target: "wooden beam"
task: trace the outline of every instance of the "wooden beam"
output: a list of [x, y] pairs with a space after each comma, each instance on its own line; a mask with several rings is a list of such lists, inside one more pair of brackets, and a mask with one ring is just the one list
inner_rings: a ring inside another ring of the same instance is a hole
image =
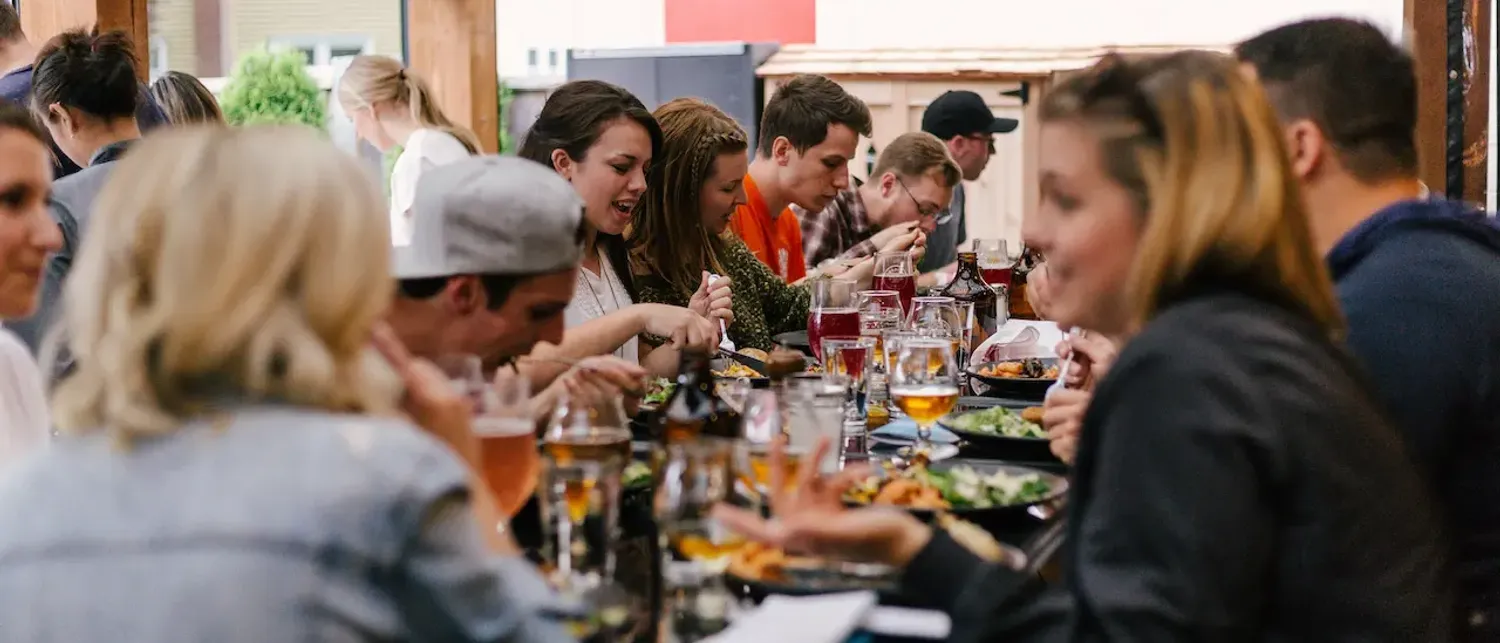
[[101, 31], [121, 30], [130, 35], [140, 62], [138, 74], [143, 81], [148, 80], [150, 65], [149, 27], [147, 11], [148, 0], [32, 0], [20, 3], [22, 27], [30, 41], [39, 46], [58, 34], [69, 29], [98, 26]]
[[492, 153], [498, 151], [498, 89], [495, 0], [421, 0], [407, 3], [407, 24], [410, 47], [410, 67], [432, 86], [438, 103], [451, 119], [472, 129], [480, 140], [485, 152]]
[[1414, 58], [1418, 93], [1418, 119], [1416, 137], [1419, 160], [1419, 176], [1433, 193], [1444, 194], [1446, 186], [1446, 128], [1448, 76], [1446, 0], [1405, 0], [1405, 18], [1406, 38]]

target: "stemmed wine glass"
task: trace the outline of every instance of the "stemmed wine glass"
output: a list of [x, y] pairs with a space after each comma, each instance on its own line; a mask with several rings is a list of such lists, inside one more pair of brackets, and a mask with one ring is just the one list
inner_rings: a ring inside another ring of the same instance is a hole
[[920, 337], [903, 340], [896, 351], [889, 377], [890, 394], [900, 409], [917, 424], [919, 436], [913, 450], [918, 453], [930, 453], [933, 445], [931, 441], [931, 428], [936, 421], [951, 412], [959, 399], [958, 372], [953, 343], [949, 339]]

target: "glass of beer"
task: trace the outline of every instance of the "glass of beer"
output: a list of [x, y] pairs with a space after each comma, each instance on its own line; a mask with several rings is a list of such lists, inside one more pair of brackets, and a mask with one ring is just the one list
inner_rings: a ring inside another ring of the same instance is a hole
[[515, 516], [535, 490], [539, 461], [536, 445], [535, 428], [530, 406], [531, 390], [529, 379], [509, 369], [496, 374], [494, 382], [486, 381], [480, 358], [470, 354], [452, 354], [438, 357], [433, 363], [447, 375], [454, 387], [472, 400], [474, 414], [471, 427], [479, 443], [481, 473], [499, 508], [507, 516]]
[[931, 452], [931, 427], [939, 419], [951, 412], [959, 399], [958, 371], [953, 342], [947, 339], [924, 337], [904, 340], [897, 352], [889, 375], [891, 397], [903, 412], [917, 424], [918, 438], [913, 450], [919, 452]]

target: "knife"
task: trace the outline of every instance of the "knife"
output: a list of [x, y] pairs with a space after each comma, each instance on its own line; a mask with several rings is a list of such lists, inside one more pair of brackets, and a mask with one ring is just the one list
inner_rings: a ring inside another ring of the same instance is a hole
[[767, 376], [768, 370], [766, 363], [739, 352], [727, 350], [720, 348], [718, 354], [735, 361], [754, 370], [763, 377]]

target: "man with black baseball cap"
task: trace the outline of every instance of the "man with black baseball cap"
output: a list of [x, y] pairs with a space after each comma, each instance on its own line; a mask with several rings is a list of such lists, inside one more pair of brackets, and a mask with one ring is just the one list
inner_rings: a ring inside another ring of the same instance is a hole
[[[561, 343], [564, 329], [563, 312], [571, 299], [582, 252], [582, 202], [570, 184], [543, 166], [517, 157], [476, 156], [429, 170], [420, 180], [412, 209], [411, 245], [394, 247], [394, 273], [400, 288], [387, 321], [400, 339], [416, 356], [430, 358], [456, 353], [479, 355], [487, 372], [531, 351], [539, 342]], [[595, 356], [568, 373], [568, 379], [617, 398], [622, 388], [638, 388], [646, 373], [637, 365], [609, 356]], [[552, 397], [544, 390], [535, 401], [542, 402]]]
[[[966, 181], [977, 180], [995, 151], [992, 135], [1013, 132], [1020, 123], [1015, 119], [996, 117], [983, 98], [973, 91], [954, 90], [944, 93], [930, 103], [923, 114], [922, 130], [944, 141], [952, 157], [958, 164]], [[958, 246], [966, 241], [965, 188], [961, 183], [955, 187], [946, 216], [939, 217], [936, 229], [927, 238], [927, 252], [919, 266], [921, 272], [928, 273], [947, 267], [955, 261]]]

